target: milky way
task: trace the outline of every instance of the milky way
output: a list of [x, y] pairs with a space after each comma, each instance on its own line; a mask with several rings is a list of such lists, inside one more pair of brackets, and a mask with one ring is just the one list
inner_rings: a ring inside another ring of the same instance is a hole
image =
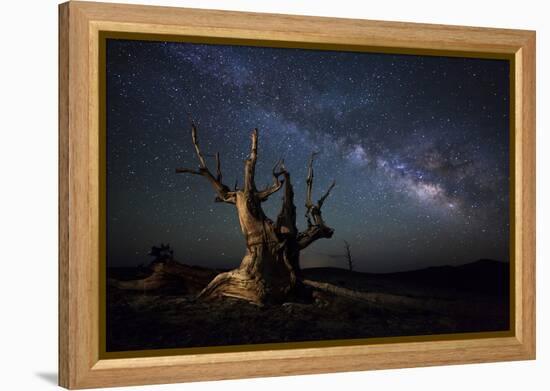
[[[243, 162], [249, 151], [249, 134], [256, 126], [261, 133], [257, 180], [259, 187], [270, 182], [271, 167], [280, 158], [284, 158], [295, 188], [299, 227], [305, 227], [304, 206], [306, 166], [309, 153], [318, 152], [314, 190], [318, 198], [335, 178], [337, 184], [323, 208], [326, 222], [336, 230], [333, 239], [318, 241], [302, 254], [302, 267], [327, 266], [345, 267], [343, 239], [349, 241], [357, 270], [378, 272], [404, 270], [436, 265], [459, 264], [486, 258], [508, 261], [509, 220], [509, 62], [502, 60], [383, 54], [119, 40], [107, 40], [107, 206], [107, 253], [109, 265], [134, 265], [148, 262], [147, 252], [154, 243], [169, 242], [182, 262], [225, 268], [238, 266], [245, 249], [233, 206], [214, 203], [215, 193], [204, 178], [174, 173], [176, 167], [196, 167], [187, 114], [198, 122], [201, 145], [210, 158], [220, 151], [225, 182], [231, 186], [243, 176]], [[265, 205], [266, 213], [274, 219], [280, 206], [280, 197], [274, 196]]]

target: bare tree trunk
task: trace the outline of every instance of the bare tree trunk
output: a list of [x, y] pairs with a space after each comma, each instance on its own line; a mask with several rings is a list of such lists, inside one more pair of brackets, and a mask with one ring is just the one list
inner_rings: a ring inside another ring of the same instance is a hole
[[350, 244], [345, 240], [344, 241], [344, 242], [346, 250], [346, 256], [348, 264], [348, 267], [350, 271], [353, 271], [353, 264], [351, 250]]
[[[247, 244], [246, 253], [239, 268], [219, 275], [202, 291], [199, 297], [213, 297], [226, 296], [239, 298], [259, 304], [270, 302], [278, 302], [283, 301], [293, 288], [295, 283], [291, 270], [285, 259], [286, 243], [280, 240], [275, 231], [273, 223], [266, 218], [258, 205], [253, 205], [258, 201], [250, 199], [251, 195], [244, 193], [238, 193], [236, 205], [241, 228]], [[254, 212], [260, 212], [260, 216], [255, 216]]]
[[[209, 170], [199, 147], [196, 127], [192, 122], [192, 138], [199, 163], [199, 170], [194, 170], [183, 168], [175, 169], [179, 173], [189, 173], [203, 176], [209, 180], [217, 194], [216, 201], [235, 205], [241, 229], [246, 241], [246, 253], [238, 268], [215, 277], [199, 295], [200, 298], [232, 297], [246, 300], [255, 304], [276, 303], [281, 302], [296, 294], [297, 290], [301, 285], [299, 258], [300, 251], [319, 238], [331, 238], [333, 230], [324, 224], [321, 214], [321, 207], [334, 184], [329, 189], [325, 195], [315, 204], [311, 200], [313, 177], [313, 154], [310, 161], [307, 188], [308, 193], [306, 205], [307, 211], [308, 229], [300, 233], [296, 226], [296, 209], [294, 203], [294, 193], [289, 174], [281, 160], [273, 168], [273, 184], [262, 190], [257, 190], [255, 182], [255, 171], [258, 152], [258, 132], [256, 128], [252, 133], [250, 157], [245, 161], [244, 178], [244, 188], [231, 190], [221, 182], [222, 175], [219, 154], [216, 154], [217, 172], [215, 176]], [[266, 216], [261, 205], [271, 195], [280, 190], [284, 186], [283, 205], [275, 223]]]

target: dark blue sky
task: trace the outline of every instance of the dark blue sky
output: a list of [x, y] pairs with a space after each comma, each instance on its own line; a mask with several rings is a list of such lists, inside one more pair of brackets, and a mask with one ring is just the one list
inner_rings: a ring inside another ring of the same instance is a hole
[[[316, 160], [315, 199], [336, 179], [337, 184], [323, 208], [325, 220], [336, 231], [333, 239], [318, 241], [302, 253], [301, 266], [345, 266], [343, 239], [349, 241], [357, 270], [379, 272], [413, 269], [434, 265], [468, 263], [484, 257], [508, 262], [509, 220], [509, 62], [496, 60], [381, 54], [119, 40], [107, 40], [107, 199], [108, 207], [107, 254], [109, 266], [134, 265], [150, 261], [146, 254], [152, 245], [169, 241], [180, 262], [219, 267], [237, 267], [246, 250], [233, 206], [214, 203], [215, 193], [204, 178], [174, 173], [176, 167], [196, 167], [187, 116], [189, 112], [198, 123], [203, 152], [212, 155], [220, 151], [225, 182], [232, 186], [237, 179], [242, 183], [244, 161], [249, 150], [249, 134], [255, 126], [260, 132], [257, 186], [270, 183], [271, 166], [282, 156], [293, 178], [298, 212], [298, 226], [305, 229], [304, 202], [307, 158], [312, 151], [320, 152]], [[264, 205], [267, 216], [275, 217], [280, 205], [280, 197], [274, 196]]]

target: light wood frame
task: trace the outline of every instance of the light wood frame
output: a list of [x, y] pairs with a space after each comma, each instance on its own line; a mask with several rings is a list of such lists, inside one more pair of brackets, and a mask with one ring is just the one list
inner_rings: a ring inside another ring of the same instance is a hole
[[[69, 389], [299, 374], [528, 359], [535, 359], [535, 32], [528, 31], [265, 14], [81, 2], [70, 2], [59, 5], [59, 328], [59, 384]], [[483, 57], [504, 56], [513, 61], [511, 156], [513, 223], [512, 233], [514, 323], [511, 336], [468, 339], [400, 342], [349, 346], [314, 347], [247, 352], [209, 353], [154, 357], [101, 359], [99, 346], [100, 240], [100, 177], [102, 166], [100, 161], [98, 64], [100, 31], [124, 32], [279, 42], [298, 47], [302, 45], [326, 45], [394, 52], [437, 53]]]

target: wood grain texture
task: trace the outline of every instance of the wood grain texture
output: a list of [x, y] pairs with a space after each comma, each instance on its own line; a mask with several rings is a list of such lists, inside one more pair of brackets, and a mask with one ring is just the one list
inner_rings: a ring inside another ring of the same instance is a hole
[[[528, 359], [535, 358], [535, 33], [529, 31], [295, 16], [79, 2], [68, 2], [59, 7], [59, 228], [59, 383], [66, 388], [82, 388], [314, 373]], [[340, 45], [348, 49], [456, 55], [509, 58], [515, 62], [514, 83], [514, 185], [515, 335], [511, 337], [422, 342], [403, 342], [339, 347], [286, 349], [268, 351], [220, 353], [117, 359], [99, 359], [99, 283], [100, 173], [98, 52], [100, 31], [127, 32], [277, 42], [287, 45]]]
[[518, 335], [529, 356], [534, 359], [536, 352], [536, 335], [535, 306], [536, 279], [535, 275], [536, 267], [536, 173], [536, 135], [535, 131], [536, 105], [536, 43], [534, 34], [520, 50], [522, 64], [521, 81], [521, 109], [520, 120], [522, 143], [523, 148], [521, 162], [516, 158], [516, 165], [520, 166], [523, 171], [522, 175], [521, 190], [516, 186], [516, 192], [522, 191], [522, 212], [518, 219], [522, 221], [523, 228], [521, 232], [522, 252], [519, 256], [521, 264], [521, 281], [516, 281], [522, 292], [522, 302], [520, 306], [523, 312], [522, 317], [518, 323], [522, 325], [523, 329]]
[[69, 145], [69, 90], [68, 92], [69, 82], [68, 72], [69, 68], [68, 31], [68, 7], [59, 7], [59, 106], [58, 110], [59, 120], [59, 198], [59, 218], [58, 222], [59, 228], [59, 301], [58, 305], [59, 319], [59, 384], [69, 384], [68, 376], [70, 372], [69, 361], [70, 353], [69, 348], [69, 312], [68, 303], [69, 289], [68, 266], [69, 254], [68, 248], [69, 242], [69, 223], [68, 219], [69, 187], [68, 153]]

